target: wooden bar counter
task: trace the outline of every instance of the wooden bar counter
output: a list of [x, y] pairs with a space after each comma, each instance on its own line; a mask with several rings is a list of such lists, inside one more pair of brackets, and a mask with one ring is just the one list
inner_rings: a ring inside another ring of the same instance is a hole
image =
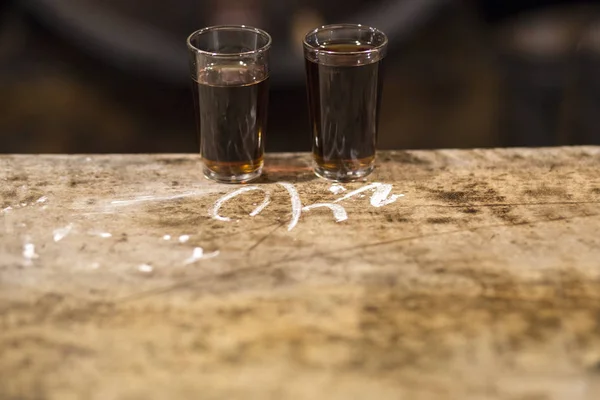
[[221, 185], [203, 179], [198, 155], [0, 155], [0, 399], [410, 399], [509, 400], [600, 399], [600, 147], [573, 147], [544, 149], [507, 149], [380, 152], [377, 171], [364, 182], [333, 184], [312, 176], [309, 154], [273, 154], [268, 156], [262, 180], [243, 186]]

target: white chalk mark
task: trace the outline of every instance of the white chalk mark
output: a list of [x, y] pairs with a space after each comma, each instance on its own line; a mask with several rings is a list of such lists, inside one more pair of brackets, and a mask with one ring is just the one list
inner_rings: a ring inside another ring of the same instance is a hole
[[92, 269], [98, 269], [100, 267], [100, 263], [96, 262], [95, 262], [91, 264], [90, 267]]
[[344, 196], [334, 201], [336, 203], [350, 198], [360, 194], [365, 191], [374, 190], [374, 192], [370, 200], [370, 204], [375, 207], [381, 207], [390, 204], [394, 202], [399, 198], [404, 196], [404, 194], [395, 195], [390, 195], [391, 191], [394, 187], [390, 184], [384, 184], [376, 182], [350, 192]]
[[28, 203], [22, 203], [20, 204], [23, 208], [24, 207], [28, 206]]
[[328, 208], [332, 211], [336, 222], [340, 222], [348, 219], [346, 211], [343, 207], [337, 204], [325, 203], [319, 203], [306, 206], [301, 210], [308, 211], [312, 209], [319, 208], [323, 207]]
[[7, 213], [13, 210], [14, 209], [10, 206], [7, 207], [1, 210], [2, 213]]
[[93, 160], [89, 157], [86, 157], [85, 160], [87, 162], [89, 162]]
[[399, 198], [404, 196], [404, 194], [395, 195], [397, 194], [391, 194], [393, 187], [391, 184], [380, 184], [376, 189], [370, 200], [371, 204], [375, 207], [381, 207], [395, 202]]
[[108, 232], [98, 231], [89, 231], [88, 234], [94, 236], [98, 236], [102, 238], [108, 238], [112, 237], [112, 234]]
[[24, 242], [23, 250], [22, 254], [26, 261], [26, 264], [30, 265], [32, 260], [35, 259], [39, 258], [39, 256], [35, 251], [35, 246], [33, 243], [27, 242], [25, 244]]
[[58, 228], [53, 231], [53, 236], [54, 242], [58, 242], [65, 238], [71, 231], [74, 224], [70, 224], [62, 228]]
[[186, 243], [190, 238], [190, 236], [188, 235], [180, 235], [178, 239], [180, 243]]
[[260, 190], [265, 193], [265, 198], [261, 204], [253, 211], [250, 214], [250, 216], [255, 216], [263, 210], [270, 202], [270, 194], [263, 189], [257, 186], [247, 186], [234, 191], [227, 194], [218, 199], [213, 206], [209, 211], [209, 215], [213, 218], [225, 222], [232, 220], [228, 217], [224, 217], [219, 214], [221, 207], [228, 201], [244, 193], [252, 191]]
[[191, 264], [203, 259], [208, 259], [216, 257], [220, 254], [219, 250], [209, 253], [204, 253], [204, 252], [203, 248], [199, 247], [195, 247], [193, 251], [192, 256], [185, 260], [184, 263], [186, 265]]
[[285, 182], [278, 182], [278, 184], [282, 186], [287, 190], [289, 194], [291, 199], [292, 209], [292, 216], [290, 222], [288, 226], [288, 231], [291, 231], [297, 224], [301, 215], [302, 207], [301, 201], [297, 191], [293, 184]]
[[166, 241], [172, 240], [171, 239], [171, 235], [164, 235], [162, 239]]
[[153, 267], [151, 265], [145, 264], [141, 264], [143, 265], [138, 266], [138, 270], [141, 272], [143, 272], [148, 273], [153, 271]]
[[257, 215], [261, 212], [269, 205], [271, 196], [270, 197], [270, 193], [265, 191], [265, 197], [262, 203], [252, 211], [249, 215], [253, 217]]
[[40, 197], [37, 201], [36, 199], [36, 203], [45, 203], [48, 199], [48, 197], [47, 196], [44, 196]]
[[336, 183], [334, 185], [333, 183], [329, 189], [329, 190], [331, 193], [336, 194], [336, 195], [346, 191], [347, 189], [344, 187]]

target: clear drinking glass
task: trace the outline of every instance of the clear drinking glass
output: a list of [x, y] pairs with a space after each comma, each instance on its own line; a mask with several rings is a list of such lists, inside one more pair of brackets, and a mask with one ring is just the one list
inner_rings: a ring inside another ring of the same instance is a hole
[[200, 151], [204, 166], [204, 174], [207, 178], [224, 183], [243, 183], [258, 178], [262, 173], [268, 104], [269, 52], [272, 40], [269, 34], [259, 29], [247, 26], [216, 26], [202, 29], [191, 34], [187, 41], [193, 85], [197, 127], [200, 138]]
[[386, 53], [388, 40], [384, 33], [374, 28], [362, 25], [342, 24], [324, 26], [307, 33], [304, 43], [310, 119], [313, 141], [314, 170], [316, 174], [327, 179], [337, 181], [352, 181], [369, 175], [374, 170], [380, 102], [382, 90], [382, 61]]

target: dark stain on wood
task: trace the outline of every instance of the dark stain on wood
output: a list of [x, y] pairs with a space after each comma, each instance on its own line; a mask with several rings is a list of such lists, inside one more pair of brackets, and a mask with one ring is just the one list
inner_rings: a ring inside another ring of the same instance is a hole
[[[17, 200], [17, 193], [15, 189], [9, 189], [11, 190], [6, 190], [2, 191], [2, 199], [8, 202], [12, 202]], [[8, 203], [5, 206], [11, 205]]]
[[518, 217], [513, 214], [513, 207], [509, 206], [503, 206], [501, 207], [495, 207], [491, 208], [492, 214], [496, 217], [507, 223], [511, 224], [524, 223], [525, 221]]
[[411, 153], [406, 151], [399, 151], [395, 152], [383, 161], [391, 161], [403, 164], [426, 165], [431, 164], [431, 162], [418, 157]]
[[16, 189], [12, 189], [8, 190], [1, 191], [0, 201], [0, 205], [4, 208], [10, 206], [14, 206], [21, 203], [25, 203], [29, 205], [36, 202], [39, 198], [43, 196], [42, 192], [36, 189], [29, 189], [26, 194], [19, 194]]
[[435, 199], [451, 203], [496, 203], [505, 201], [505, 197], [500, 195], [494, 188], [488, 188], [483, 190], [479, 190], [472, 186], [463, 190], [430, 190], [430, 191]]
[[448, 224], [453, 222], [454, 221], [452, 218], [444, 217], [436, 217], [434, 218], [428, 218], [426, 221], [431, 224]]
[[401, 215], [389, 213], [385, 213], [384, 215], [387, 222], [392, 223], [397, 222], [404, 223], [409, 222], [412, 220], [410, 218], [405, 215]]
[[193, 162], [197, 162], [198, 161], [190, 158], [184, 158], [180, 157], [178, 158], [174, 157], [170, 157], [168, 158], [162, 158], [158, 160], [158, 162], [164, 165], [181, 165]]
[[11, 182], [22, 181], [26, 182], [28, 179], [27, 175], [23, 174], [16, 174], [18, 175], [13, 175], [7, 178], [8, 181]]
[[558, 198], [568, 199], [572, 197], [571, 195], [567, 193], [565, 189], [561, 187], [556, 187], [542, 186], [535, 189], [528, 189], [523, 191], [523, 194], [530, 197], [537, 198], [557, 197]]
[[600, 360], [599, 360], [592, 364], [591, 368], [592, 372], [597, 373], [595, 374], [600, 374]]

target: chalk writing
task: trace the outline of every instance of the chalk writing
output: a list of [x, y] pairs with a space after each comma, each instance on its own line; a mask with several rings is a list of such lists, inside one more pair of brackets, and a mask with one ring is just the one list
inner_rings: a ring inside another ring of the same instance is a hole
[[[299, 222], [302, 211], [306, 212], [318, 208], [326, 208], [330, 209], [336, 222], [341, 222], [348, 219], [347, 213], [344, 207], [337, 203], [356, 197], [365, 197], [364, 192], [372, 191], [370, 202], [371, 206], [379, 208], [388, 205], [397, 201], [404, 194], [391, 194], [393, 187], [391, 184], [385, 184], [377, 182], [373, 183], [352, 191], [330, 203], [317, 203], [303, 207], [300, 197], [294, 185], [286, 182], [278, 182], [277, 184], [285, 188], [290, 197], [291, 203], [291, 217], [288, 226], [288, 231], [293, 230]], [[209, 211], [209, 215], [214, 219], [227, 222], [232, 218], [220, 215], [219, 211], [226, 202], [244, 193], [260, 190], [264, 193], [264, 197], [263, 202], [254, 209], [249, 215], [253, 217], [261, 213], [271, 202], [271, 196], [269, 190], [256, 186], [248, 186], [234, 191], [227, 194], [218, 199]], [[329, 190], [335, 194], [339, 194], [347, 189], [341, 187], [333, 186]]]
[[257, 186], [247, 186], [234, 191], [222, 197], [216, 202], [212, 208], [209, 213], [213, 218], [222, 221], [231, 221], [231, 219], [227, 217], [223, 217], [218, 214], [222, 206], [228, 201], [242, 194], [247, 192], [259, 190], [265, 192], [265, 197], [262, 203], [254, 210], [250, 214], [250, 216], [254, 216], [259, 214], [270, 202], [270, 194], [263, 189]]
[[370, 200], [370, 204], [375, 207], [381, 207], [390, 204], [394, 202], [399, 198], [404, 196], [403, 194], [397, 195], [390, 195], [392, 188], [393, 188], [391, 184], [384, 184], [376, 182], [350, 192], [344, 196], [334, 201], [336, 203], [350, 198], [360, 194], [366, 191], [375, 190]]
[[289, 183], [283, 182], [277, 183], [282, 186], [287, 190], [289, 194], [291, 199], [292, 211], [292, 217], [288, 226], [288, 231], [291, 231], [297, 224], [301, 215], [302, 207], [301, 201], [297, 191], [293, 185]]

